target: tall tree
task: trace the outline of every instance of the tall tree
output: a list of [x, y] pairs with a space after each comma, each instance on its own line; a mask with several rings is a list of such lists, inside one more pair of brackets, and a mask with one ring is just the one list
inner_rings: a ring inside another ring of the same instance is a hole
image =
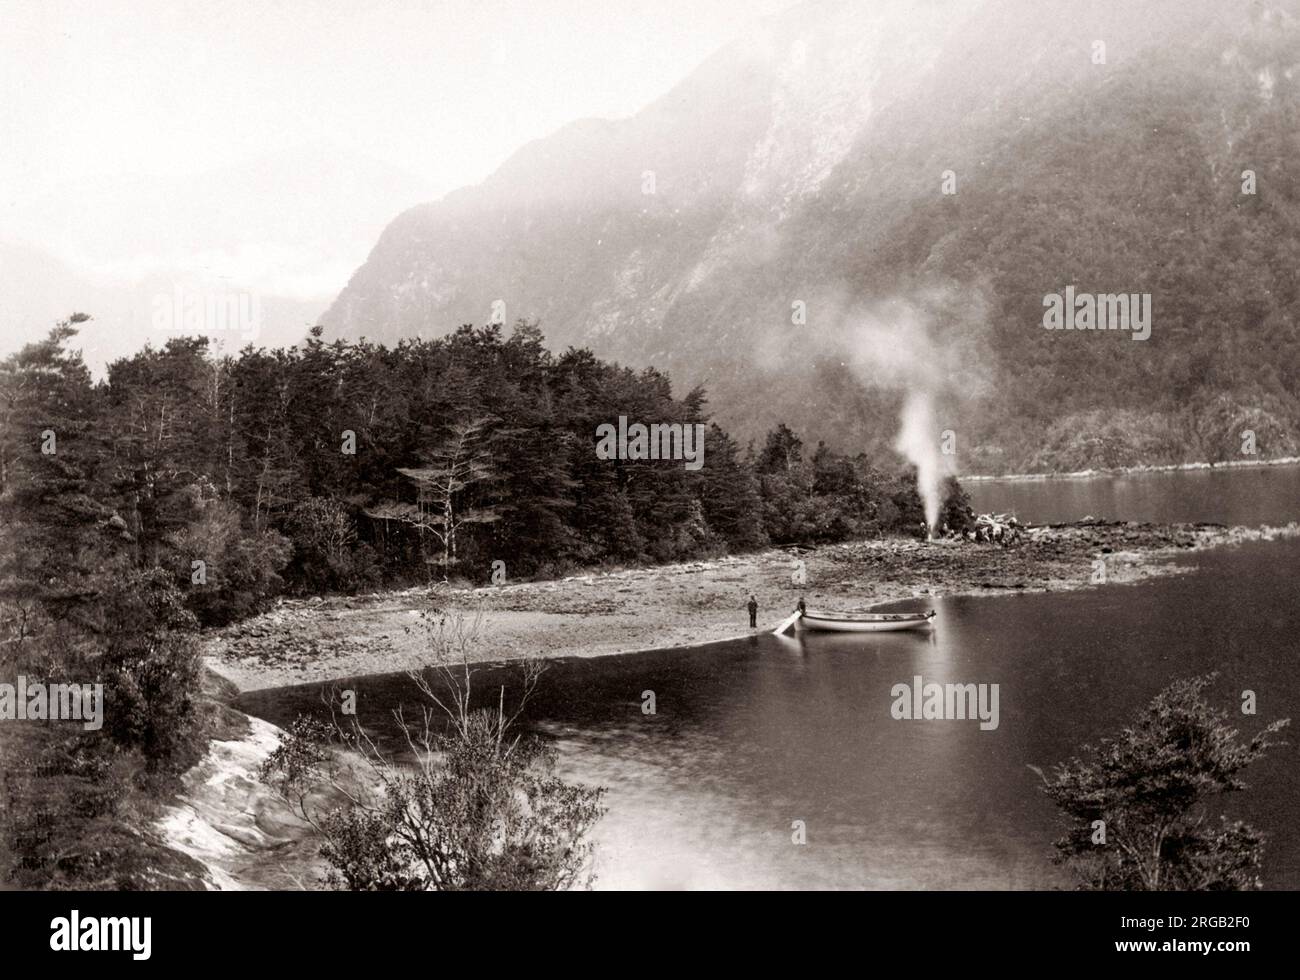
[[108, 387], [109, 408], [108, 424], [115, 469], [115, 483], [126, 504], [125, 517], [136, 544], [136, 563], [144, 569], [158, 564], [165, 535], [183, 526], [193, 515], [190, 500], [182, 491], [196, 485], [216, 491], [205, 469], [215, 454], [209, 427], [212, 416], [203, 410], [208, 398], [210, 368], [206, 361], [207, 338], [175, 338], [160, 350], [149, 348], [110, 365]]
[[777, 427], [768, 434], [764, 447], [757, 460], [757, 469], [760, 474], [786, 473], [802, 462], [802, 440], [784, 423], [779, 423]]
[[752, 470], [739, 455], [736, 442], [715, 424], [711, 424], [706, 435], [706, 463], [700, 472], [701, 482], [700, 495], [709, 529], [723, 538], [729, 547], [740, 549], [756, 547], [766, 543], [767, 537], [763, 527], [763, 510], [758, 481]]
[[102, 409], [79, 351], [68, 350], [79, 325], [90, 318], [78, 313], [58, 325], [44, 341], [28, 345], [0, 363], [0, 510], [0, 525], [6, 539], [0, 553], [0, 597], [22, 621], [38, 613], [89, 626], [99, 588], [98, 577], [120, 548], [127, 526], [115, 512], [102, 483], [107, 453], [96, 424]]
[[441, 545], [441, 563], [444, 579], [457, 560], [457, 534], [465, 525], [491, 523], [500, 519], [500, 510], [492, 506], [465, 505], [462, 499], [466, 491], [497, 479], [497, 475], [487, 444], [492, 418], [480, 417], [451, 424], [447, 437], [426, 452], [426, 465], [398, 470], [416, 484], [417, 498], [413, 507], [400, 511], [400, 518], [433, 535]]

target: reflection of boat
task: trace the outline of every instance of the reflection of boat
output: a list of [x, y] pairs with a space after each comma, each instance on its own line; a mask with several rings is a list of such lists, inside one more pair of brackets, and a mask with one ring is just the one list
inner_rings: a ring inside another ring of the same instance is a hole
[[933, 610], [923, 613], [881, 613], [821, 611], [807, 610], [798, 620], [804, 628], [815, 630], [850, 632], [877, 632], [916, 629], [929, 625], [936, 615]]

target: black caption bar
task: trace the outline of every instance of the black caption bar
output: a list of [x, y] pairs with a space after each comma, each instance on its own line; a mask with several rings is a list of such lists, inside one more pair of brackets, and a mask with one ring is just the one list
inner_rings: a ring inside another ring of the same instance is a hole
[[1052, 954], [1063, 961], [1168, 958], [1213, 960], [1283, 953], [1294, 946], [1294, 934], [1285, 907], [1294, 897], [1287, 893], [587, 893], [564, 895], [485, 894], [227, 893], [0, 893], [0, 934], [9, 963], [75, 956], [80, 970], [95, 960], [130, 970], [213, 964], [376, 971], [396, 955], [429, 956], [433, 965], [459, 950], [498, 967], [536, 962], [638, 963], [670, 965], [689, 946], [695, 958], [762, 963], [781, 951], [813, 956], [849, 956], [858, 963], [935, 962], [934, 957], [978, 950], [985, 967], [1018, 966]]

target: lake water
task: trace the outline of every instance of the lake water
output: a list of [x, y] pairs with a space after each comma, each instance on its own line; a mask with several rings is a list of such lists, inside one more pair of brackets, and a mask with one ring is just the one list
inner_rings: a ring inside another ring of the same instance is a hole
[[[1049, 859], [1062, 827], [1034, 772], [1066, 759], [1080, 744], [1113, 732], [1172, 680], [1218, 669], [1213, 697], [1249, 733], [1278, 716], [1300, 720], [1300, 542], [1288, 541], [1188, 556], [1196, 572], [1132, 586], [1112, 586], [1074, 593], [933, 600], [939, 616], [933, 633], [846, 637], [818, 633], [787, 640], [770, 636], [688, 649], [552, 663], [526, 718], [529, 727], [559, 740], [565, 776], [608, 787], [609, 812], [596, 831], [598, 888], [1068, 888], [1071, 880]], [[1202, 473], [1152, 475], [1148, 500], [1137, 488], [1072, 490], [1069, 505], [1100, 516], [1274, 522], [1300, 517], [1299, 494], [1289, 495], [1290, 510], [1258, 490], [1260, 477], [1295, 481], [1296, 472], [1238, 471], [1208, 486]], [[1268, 888], [1300, 888], [1300, 835], [1295, 834], [1300, 778], [1296, 746], [1280, 747], [1246, 773], [1251, 789], [1229, 800], [1225, 813], [1249, 820], [1270, 837], [1262, 873]], [[891, 688], [918, 675], [928, 681], [999, 684], [999, 726], [983, 732], [976, 721], [902, 721], [891, 718]], [[355, 681], [361, 721], [391, 734], [390, 708], [419, 701], [405, 676], [380, 676]], [[279, 723], [321, 708], [318, 687], [305, 686], [246, 694], [240, 707]], [[1031, 520], [1053, 520], [1082, 514], [1049, 509], [1062, 482], [1030, 483]], [[1238, 707], [1243, 689], [1256, 691], [1260, 715], [1243, 718]], [[655, 692], [656, 715], [641, 712], [644, 691]], [[792, 843], [793, 822], [802, 820], [808, 843]], [[1219, 513], [1198, 511], [1212, 495], [1224, 502]], [[1098, 500], [1124, 501], [1128, 512], [1095, 506]], [[513, 680], [503, 668], [482, 683]], [[1240, 475], [1245, 500], [1233, 496]]]
[[1037, 524], [1075, 520], [1086, 516], [1137, 521], [1166, 522], [1215, 522], [1233, 525], [1284, 524], [1300, 518], [1300, 465], [1153, 472], [1111, 476], [1012, 481], [981, 481], [964, 484], [978, 513], [1009, 513]]

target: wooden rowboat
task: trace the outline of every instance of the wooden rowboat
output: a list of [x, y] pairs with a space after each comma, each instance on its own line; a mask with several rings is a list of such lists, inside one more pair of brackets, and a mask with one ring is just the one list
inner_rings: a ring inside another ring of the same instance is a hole
[[808, 610], [798, 620], [805, 629], [846, 632], [877, 632], [916, 629], [929, 625], [937, 615], [933, 610], [923, 613], [883, 613], [820, 611]]

